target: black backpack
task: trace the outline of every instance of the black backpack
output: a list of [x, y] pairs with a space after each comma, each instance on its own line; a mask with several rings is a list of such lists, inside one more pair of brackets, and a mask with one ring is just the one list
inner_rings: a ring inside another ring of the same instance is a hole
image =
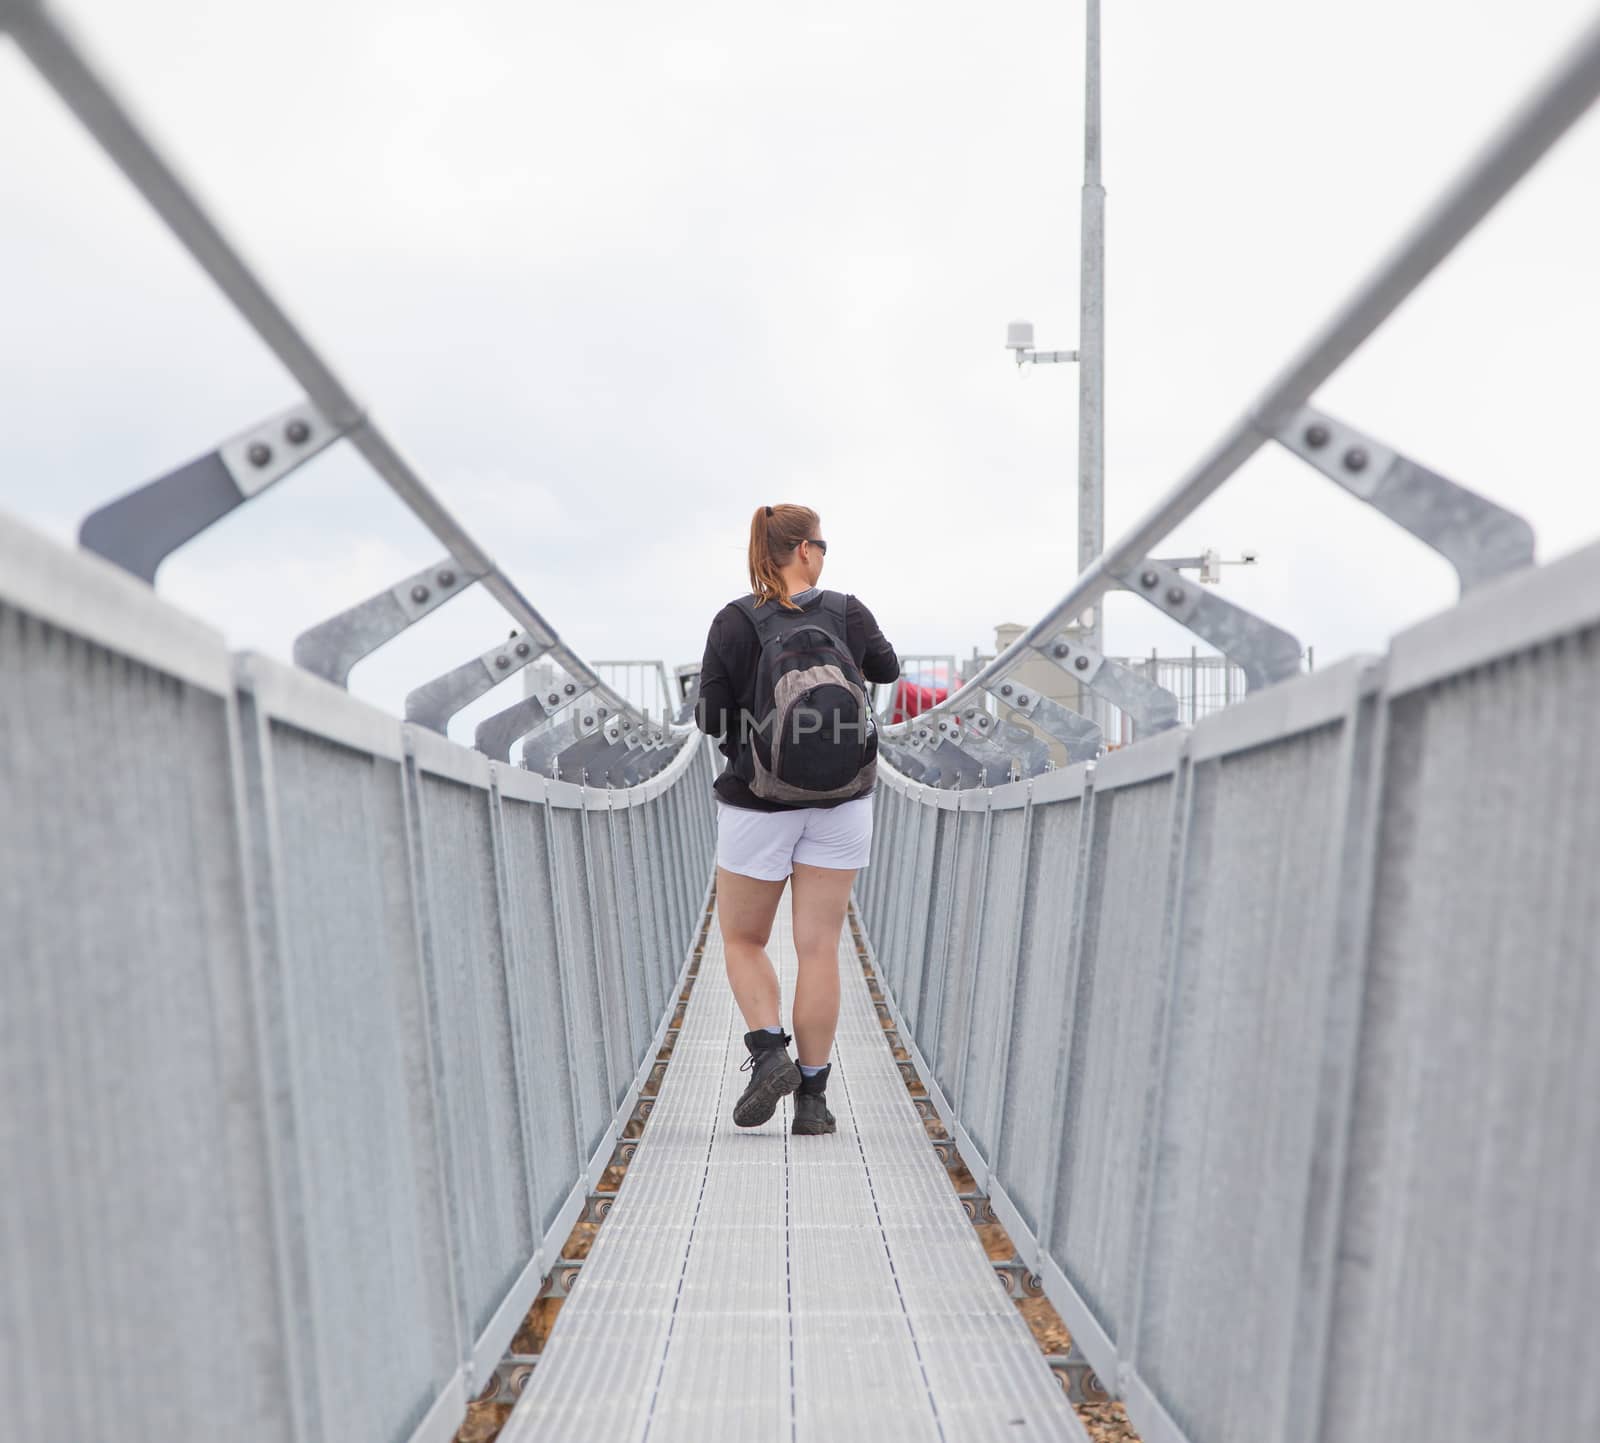
[[790, 612], [771, 599], [758, 607], [751, 595], [735, 601], [753, 623], [761, 647], [754, 688], [754, 723], [740, 759], [743, 778], [756, 796], [793, 805], [852, 799], [871, 791], [876, 775], [877, 735], [864, 680], [850, 652], [847, 638], [846, 599], [842, 593], [824, 590], [819, 606], [809, 614]]

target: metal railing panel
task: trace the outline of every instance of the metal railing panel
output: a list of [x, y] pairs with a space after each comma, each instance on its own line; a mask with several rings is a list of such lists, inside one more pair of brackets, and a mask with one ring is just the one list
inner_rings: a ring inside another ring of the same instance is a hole
[[[571, 1226], [598, 1149], [619, 1123], [609, 1099], [590, 888], [633, 880], [583, 852], [583, 810], [610, 848], [617, 813], [679, 811], [683, 870], [668, 882], [669, 852], [641, 853], [650, 895], [668, 896], [709, 852], [708, 763], [692, 748], [636, 789], [602, 793], [531, 776], [395, 720], [327, 683], [257, 655], [229, 656], [219, 639], [98, 558], [73, 554], [0, 521], [0, 903], [14, 947], [0, 980], [0, 1134], [12, 1155], [38, 1159], [9, 1183], [15, 1225], [0, 1238], [0, 1306], [9, 1432], [158, 1440], [188, 1436], [217, 1410], [216, 1340], [251, 1359], [228, 1387], [230, 1428], [253, 1443], [344, 1437], [445, 1439], [460, 1421], [470, 1380], [498, 1359], [538, 1288], [541, 1262]], [[644, 959], [610, 941], [608, 956], [637, 1012], [645, 1001]], [[650, 1041], [630, 1014], [622, 1038], [622, 1093], [629, 1096]], [[657, 935], [660, 975], [675, 980], [685, 949]], [[108, 732], [137, 764], [98, 768]], [[80, 1387], [86, 1352], [103, 1387]]]
[[627, 922], [632, 931], [634, 959], [631, 965], [640, 981], [646, 1027], [644, 1046], [648, 1045], [650, 1030], [661, 1017], [666, 1004], [663, 958], [671, 955], [657, 941], [659, 934], [652, 928], [649, 886], [649, 859], [645, 852], [642, 807], [629, 806], [619, 810], [614, 823], [618, 831], [618, 849], [627, 882], [622, 904], [629, 914]]
[[507, 880], [506, 934], [518, 986], [513, 1000], [521, 1011], [521, 1032], [525, 1042], [525, 1101], [534, 1153], [534, 1214], [540, 1234], [552, 1224], [587, 1157], [579, 1157], [575, 1067], [568, 1052], [575, 1034], [562, 974], [553, 892], [554, 884], [543, 805], [502, 797], [500, 814]]
[[1076, 872], [1081, 848], [1077, 845], [1085, 804], [1079, 798], [1033, 808], [1014, 981], [1006, 1025], [1006, 1069], [994, 1167], [1009, 1197], [1030, 1228], [1037, 1233], [1044, 1210], [1051, 1142], [1059, 1115], [1053, 1089], [1058, 1060], [1070, 1026], [1071, 940], [1074, 929], [1073, 904], [1081, 889]]
[[[1454, 651], [1458, 670], [1417, 685], [1415, 665], [1390, 709], [1373, 915], [1322, 1436], [1331, 1443], [1414, 1430], [1415, 1436], [1595, 1436], [1600, 1428], [1600, 1377], [1593, 1365], [1600, 1242], [1600, 1011], [1596, 998], [1600, 897], [1594, 878], [1600, 847], [1600, 761], [1591, 720], [1600, 708], [1600, 632], [1594, 618], [1600, 550], [1590, 549], [1577, 569], [1563, 563], [1498, 590], [1500, 604], [1525, 625], [1523, 648], [1505, 651], [1505, 632], [1480, 631], [1476, 657], [1453, 617], [1425, 626]], [[1484, 1387], [1472, 1365], [1494, 1347], [1509, 1351], [1517, 1397]], [[1515, 762], [1501, 760], [1508, 737], [1521, 740]], [[1566, 611], [1566, 634], [1548, 623]]]
[[942, 1092], [949, 1098], [955, 1091], [957, 1076], [964, 1055], [970, 1017], [969, 994], [975, 961], [974, 934], [979, 926], [992, 812], [985, 806], [951, 814], [957, 833], [946, 931], [933, 977], [928, 1015], [920, 1031], [919, 1042], [927, 1038], [922, 1051]]
[[620, 1104], [630, 1085], [637, 1063], [633, 1038], [631, 994], [634, 980], [627, 976], [622, 954], [618, 883], [611, 854], [609, 810], [587, 808], [580, 813], [584, 824], [585, 869], [589, 879], [588, 900], [594, 922], [601, 1006], [611, 1070], [611, 1111]]
[[[216, 1339], [226, 1338], [252, 1360], [229, 1404], [261, 1440], [295, 1437], [297, 1389], [284, 1326], [266, 1109], [261, 1095], [248, 905], [237, 804], [230, 668], [221, 640], [106, 564], [79, 560], [0, 517], [0, 911], [6, 939], [0, 975], [0, 1132], [7, 1224], [0, 1232], [0, 1431], [9, 1437], [175, 1438], [216, 1412]], [[89, 1357], [97, 1386], [83, 1386]]]
[[931, 863], [925, 884], [931, 889], [931, 904], [928, 909], [929, 918], [918, 963], [914, 989], [910, 989], [911, 1007], [907, 1015], [914, 1039], [926, 1057], [932, 1050], [934, 1039], [932, 1028], [936, 1024], [938, 1000], [943, 978], [942, 967], [948, 941], [958, 870], [960, 833], [959, 828], [958, 797], [952, 796], [949, 805], [939, 805], [934, 809]]
[[969, 971], [969, 989], [960, 1009], [968, 1019], [962, 1067], [952, 1100], [984, 1162], [993, 1163], [997, 1107], [1004, 1092], [1004, 1039], [1014, 992], [1017, 943], [1022, 910], [1025, 904], [1024, 879], [1026, 832], [1032, 820], [1026, 808], [991, 812], [991, 828], [981, 924], [977, 929]]
[[1137, 1337], [1129, 1351], [1141, 1376], [1192, 1440], [1226, 1440], [1259, 1428], [1274, 1436], [1288, 1405], [1297, 1316], [1309, 1282], [1301, 1267], [1324, 1069], [1330, 956], [1326, 945], [1348, 775], [1344, 724], [1335, 722], [1264, 745], [1194, 763], [1182, 871], [1179, 924], [1161, 1090]]
[[580, 1151], [586, 1160], [600, 1144], [614, 1111], [610, 1099], [617, 1094], [610, 1075], [595, 936], [584, 869], [583, 814], [580, 808], [553, 806], [548, 809], [549, 837], [555, 868], [564, 985], [569, 999], [569, 1014], [575, 1029], [569, 1038], [578, 1100]]
[[[461, 1356], [463, 1319], [455, 1312], [446, 1147], [429, 1024], [435, 1011], [421, 955], [401, 761], [347, 746], [272, 715], [268, 661], [251, 657], [240, 673], [245, 772], [253, 784], [251, 863], [261, 895], [262, 1003], [268, 1085], [283, 1100], [278, 1120], [284, 1214], [307, 1383], [315, 1395], [306, 1408], [321, 1426], [346, 1429], [376, 1419], [385, 1438], [404, 1438], [445, 1386]], [[404, 1327], [408, 1336], [396, 1347], [369, 1326], [373, 1308]]]
[[1123, 786], [1094, 789], [1092, 851], [1086, 884], [1082, 942], [1065, 1028], [1056, 1045], [1067, 1049], [1067, 1066], [1055, 1140], [1057, 1159], [1042, 1241], [1117, 1344], [1130, 1310], [1129, 1292], [1137, 1257], [1146, 1117], [1156, 1080], [1157, 1052], [1169, 981], [1170, 873], [1179, 791], [1176, 773]]
[[420, 859], [427, 919], [425, 954], [434, 1004], [439, 1071], [437, 1084], [450, 1140], [455, 1224], [463, 1301], [471, 1338], [480, 1335], [532, 1254], [539, 1237], [533, 1219], [512, 1028], [505, 951], [494, 879], [496, 870], [488, 791], [431, 775], [419, 759], [413, 775], [422, 846]]

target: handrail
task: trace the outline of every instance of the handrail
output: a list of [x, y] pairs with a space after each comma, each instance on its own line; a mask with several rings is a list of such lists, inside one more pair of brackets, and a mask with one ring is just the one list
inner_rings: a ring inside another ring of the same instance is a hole
[[[1137, 567], [1170, 531], [1224, 484], [1432, 272], [1593, 103], [1600, 91], [1600, 20], [1594, 20], [1559, 62], [1395, 247], [1204, 456], [1132, 528], [1085, 569], [1057, 603], [943, 702], [919, 716], [918, 723], [957, 712], [1090, 606], [1121, 585], [1117, 574]], [[908, 734], [911, 724], [904, 721], [881, 729], [888, 739]]]

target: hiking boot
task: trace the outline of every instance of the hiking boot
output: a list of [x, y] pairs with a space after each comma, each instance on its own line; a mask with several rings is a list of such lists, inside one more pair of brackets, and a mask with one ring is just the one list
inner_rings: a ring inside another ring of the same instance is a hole
[[801, 1082], [802, 1074], [785, 1049], [792, 1038], [786, 1033], [773, 1033], [759, 1029], [745, 1033], [745, 1042], [750, 1054], [739, 1070], [751, 1070], [751, 1079], [734, 1106], [732, 1116], [736, 1125], [743, 1127], [757, 1126], [770, 1120], [780, 1098], [794, 1092]]
[[836, 1132], [836, 1119], [826, 1106], [824, 1093], [832, 1063], [822, 1067], [815, 1075], [807, 1077], [803, 1075], [793, 1103], [792, 1133], [804, 1135], [819, 1135]]

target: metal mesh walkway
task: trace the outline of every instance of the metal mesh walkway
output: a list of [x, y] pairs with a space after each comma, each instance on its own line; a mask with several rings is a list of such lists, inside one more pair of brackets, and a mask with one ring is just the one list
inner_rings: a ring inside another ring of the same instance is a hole
[[[846, 934], [841, 946], [841, 1013], [828, 1094], [839, 1132], [822, 1138], [790, 1135], [790, 1099], [760, 1129], [738, 1129], [728, 1115], [742, 1085], [743, 1025], [726, 979], [720, 934], [713, 926], [677, 1045], [637, 1153], [516, 1410], [500, 1436], [507, 1443], [552, 1439], [671, 1440], [899, 1441], [1085, 1438], [1022, 1318], [1004, 1294], [904, 1088]], [[786, 1018], [797, 967], [786, 900], [769, 948], [783, 984]]]

